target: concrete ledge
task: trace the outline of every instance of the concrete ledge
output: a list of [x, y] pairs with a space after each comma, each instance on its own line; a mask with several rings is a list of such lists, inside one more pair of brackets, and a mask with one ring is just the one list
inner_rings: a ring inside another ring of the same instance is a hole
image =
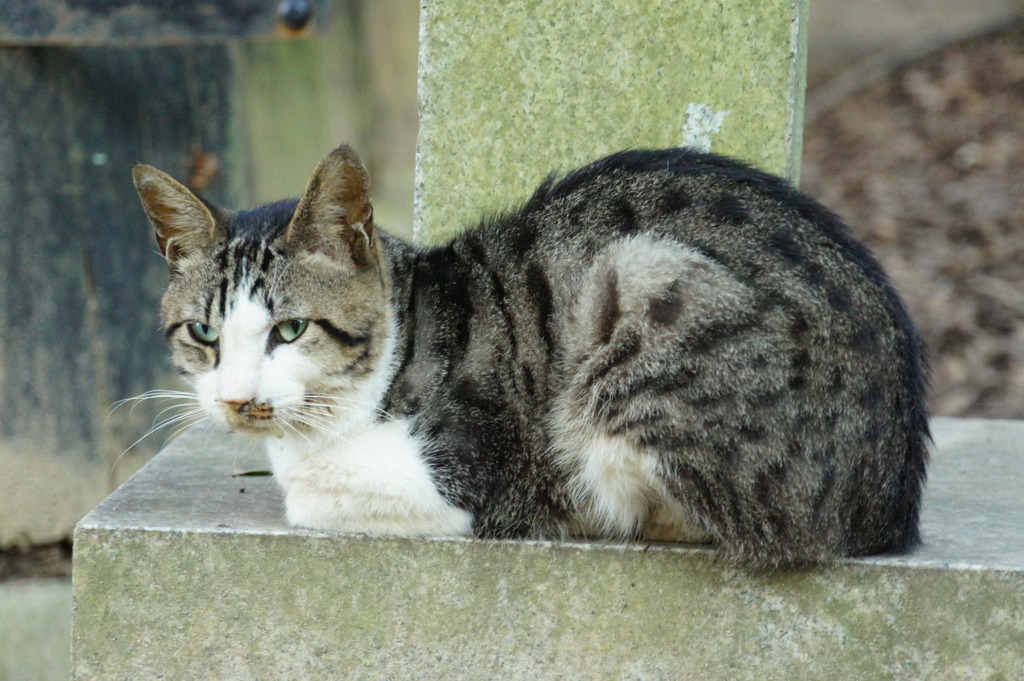
[[281, 497], [270, 477], [232, 477], [234, 473], [265, 468], [262, 456], [233, 439], [190, 433], [173, 444], [80, 523], [76, 534], [72, 665], [75, 679], [215, 678], [220, 679], [783, 679], [1024, 679], [1024, 422], [936, 419], [936, 447], [924, 515], [925, 546], [913, 555], [847, 561], [827, 569], [754, 576], [717, 564], [709, 552], [682, 546], [379, 539], [289, 529], [282, 521]]

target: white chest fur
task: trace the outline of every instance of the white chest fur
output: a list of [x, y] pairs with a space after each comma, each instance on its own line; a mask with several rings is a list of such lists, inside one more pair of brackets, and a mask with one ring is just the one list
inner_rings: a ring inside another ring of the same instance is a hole
[[407, 420], [368, 424], [331, 440], [309, 442], [293, 437], [268, 442], [268, 452], [275, 475], [285, 490], [288, 521], [293, 524], [312, 528], [385, 535], [412, 536], [422, 535], [445, 536], [471, 535], [473, 518], [470, 513], [452, 506], [437, 491], [421, 453], [421, 444], [410, 434]]

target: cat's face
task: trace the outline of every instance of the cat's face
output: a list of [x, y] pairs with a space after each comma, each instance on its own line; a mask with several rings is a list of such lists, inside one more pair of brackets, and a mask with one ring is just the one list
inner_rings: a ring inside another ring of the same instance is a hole
[[299, 205], [284, 203], [232, 215], [198, 201], [189, 191], [155, 169], [140, 166], [135, 172], [137, 185], [172, 274], [162, 302], [162, 320], [175, 365], [193, 385], [199, 402], [211, 419], [239, 432], [278, 435], [334, 432], [352, 420], [369, 415], [380, 397], [394, 333], [389, 287], [373, 230], [366, 187], [352, 187], [353, 178], [365, 186], [365, 172], [348, 150], [338, 150], [320, 165]]

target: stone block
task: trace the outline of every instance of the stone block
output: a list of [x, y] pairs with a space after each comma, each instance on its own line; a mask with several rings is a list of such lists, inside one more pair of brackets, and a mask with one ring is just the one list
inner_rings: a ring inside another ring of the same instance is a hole
[[935, 419], [936, 444], [923, 515], [924, 545], [912, 554], [842, 561], [829, 567], [755, 574], [718, 563], [711, 550], [672, 544], [497, 541], [375, 538], [290, 528], [284, 523], [281, 496], [272, 477], [258, 474], [266, 467], [262, 454], [240, 440], [193, 430], [172, 444], [80, 523], [76, 534], [74, 576], [73, 677], [79, 681], [152, 678], [281, 679], [757, 679], [905, 679], [1010, 681], [1024, 676], [1024, 422]]

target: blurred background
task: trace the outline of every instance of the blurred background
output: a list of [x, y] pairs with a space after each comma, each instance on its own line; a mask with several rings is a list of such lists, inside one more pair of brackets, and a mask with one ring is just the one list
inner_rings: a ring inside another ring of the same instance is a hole
[[[318, 159], [343, 140], [353, 145], [366, 161], [375, 185], [375, 215], [379, 226], [411, 236], [417, 127], [416, 86], [418, 3], [412, 0], [333, 0], [331, 25], [314, 37], [238, 41], [230, 46], [158, 47], [181, 57], [166, 74], [154, 57], [124, 58], [86, 47], [75, 70], [61, 52], [0, 46], [0, 219], [9, 223], [0, 251], [5, 317], [0, 320], [0, 454], [0, 681], [68, 678], [71, 530], [78, 519], [156, 451], [167, 435], [159, 433], [133, 445], [156, 418], [156, 407], [109, 409], [112, 402], [162, 384], [172, 384], [155, 317], [164, 271], [140, 211], [122, 225], [114, 223], [112, 203], [133, 200], [126, 170], [133, 161], [153, 163], [223, 204], [239, 207], [298, 194]], [[1024, 64], [1024, 0], [831, 0], [811, 0], [802, 187], [841, 215], [880, 258], [932, 348], [933, 410], [937, 415], [1024, 419]], [[27, 257], [46, 257], [59, 270], [80, 268], [76, 253], [90, 244], [87, 233], [67, 252], [44, 227], [59, 218], [112, 230], [121, 248], [87, 255], [80, 305], [72, 310], [43, 309], [66, 299], [51, 280], [33, 279], [18, 266]], [[126, 74], [142, 85], [139, 92], [124, 92], [126, 114], [84, 104], [69, 105], [62, 92], [106, 87]], [[36, 207], [33, 196], [56, 192], [78, 197], [82, 186], [99, 186], [87, 217]], [[96, 330], [126, 296], [147, 298], [154, 318]], [[139, 139], [82, 147], [83, 131], [105, 126], [135, 129]], [[70, 362], [24, 350], [42, 337], [68, 343]], [[128, 355], [138, 360], [131, 379], [109, 385], [110, 364]], [[46, 394], [33, 385], [40, 374], [65, 379], [66, 388]], [[0, 34], [23, 17], [0, 8]], [[98, 340], [75, 336], [68, 328], [92, 325]], [[230, 82], [205, 76], [229, 63]], [[14, 122], [35, 118], [27, 133], [14, 131]], [[41, 447], [63, 456], [27, 455]], [[120, 267], [134, 273], [110, 284]], [[162, 145], [150, 140], [170, 136], [174, 143]], [[152, 130], [168, 120], [175, 130]], [[39, 156], [11, 150], [35, 147]]]

